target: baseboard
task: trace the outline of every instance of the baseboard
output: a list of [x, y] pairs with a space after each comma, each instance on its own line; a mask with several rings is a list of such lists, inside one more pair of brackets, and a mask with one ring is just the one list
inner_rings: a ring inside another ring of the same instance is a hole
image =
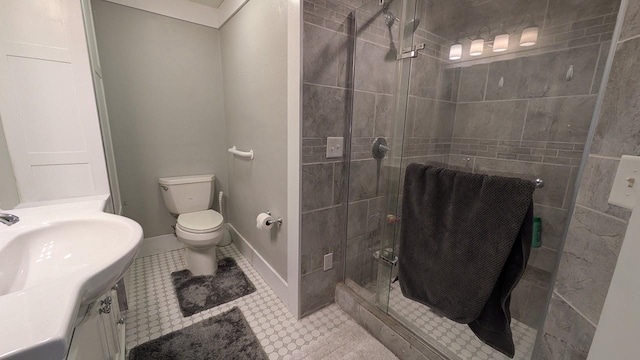
[[252, 265], [265, 281], [270, 286], [285, 305], [289, 308], [288, 289], [288, 284], [262, 256], [257, 251], [230, 223], [226, 223], [231, 233], [234, 240], [234, 244], [243, 255]]
[[136, 257], [139, 258], [163, 253], [184, 248], [187, 246], [180, 242], [174, 234], [167, 234], [154, 237], [144, 239], [141, 248]]

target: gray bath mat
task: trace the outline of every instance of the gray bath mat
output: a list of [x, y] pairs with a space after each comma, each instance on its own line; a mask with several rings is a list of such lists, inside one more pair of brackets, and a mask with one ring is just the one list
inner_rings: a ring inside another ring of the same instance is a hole
[[218, 262], [218, 269], [215, 276], [193, 276], [189, 270], [183, 270], [171, 273], [173, 283], [179, 303], [182, 314], [186, 317], [249, 294], [254, 292], [256, 289], [239, 267], [233, 258], [224, 258]]
[[134, 347], [130, 352], [129, 360], [189, 360], [248, 359], [269, 359], [239, 308], [235, 307], [225, 313], [209, 318], [195, 324]]

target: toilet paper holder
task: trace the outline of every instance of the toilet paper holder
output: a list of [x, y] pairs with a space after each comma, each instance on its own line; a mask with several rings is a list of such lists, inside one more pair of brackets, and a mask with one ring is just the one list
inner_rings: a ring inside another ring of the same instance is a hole
[[[279, 226], [281, 226], [283, 223], [283, 219], [279, 217], [275, 220], [267, 220], [266, 224], [270, 226], [271, 225], [275, 223], [276, 224]], [[270, 210], [267, 210], [266, 213], [270, 216], [272, 216], [272, 214]]]

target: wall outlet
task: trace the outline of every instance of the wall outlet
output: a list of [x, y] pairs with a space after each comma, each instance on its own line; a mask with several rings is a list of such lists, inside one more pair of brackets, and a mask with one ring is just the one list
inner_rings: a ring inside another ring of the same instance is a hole
[[327, 143], [326, 158], [339, 158], [343, 156], [343, 144], [344, 140], [343, 137], [328, 137], [327, 139]]
[[324, 271], [330, 270], [333, 266], [333, 253], [329, 253], [324, 255]]

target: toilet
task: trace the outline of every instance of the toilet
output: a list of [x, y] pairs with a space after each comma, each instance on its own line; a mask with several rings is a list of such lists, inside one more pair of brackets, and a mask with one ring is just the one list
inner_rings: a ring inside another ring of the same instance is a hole
[[194, 275], [215, 275], [218, 265], [216, 257], [216, 247], [224, 237], [224, 219], [221, 214], [208, 208], [212, 205], [215, 183], [215, 178], [213, 174], [159, 178], [159, 182], [165, 206], [172, 214], [177, 215], [176, 233], [178, 240], [186, 244], [186, 253], [185, 257], [187, 268]]

